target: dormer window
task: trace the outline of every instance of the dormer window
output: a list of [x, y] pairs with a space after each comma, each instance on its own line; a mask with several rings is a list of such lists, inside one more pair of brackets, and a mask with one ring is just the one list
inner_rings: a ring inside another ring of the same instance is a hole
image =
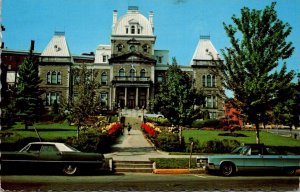
[[133, 24], [131, 27], [131, 34], [135, 34], [135, 26]]

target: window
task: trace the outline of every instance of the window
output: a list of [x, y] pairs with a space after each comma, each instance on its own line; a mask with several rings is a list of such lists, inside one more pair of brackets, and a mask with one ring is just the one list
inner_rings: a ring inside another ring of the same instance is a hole
[[51, 73], [49, 71], [47, 74], [47, 84], [51, 84]]
[[148, 52], [148, 45], [146, 44], [144, 45], [143, 46], [143, 50], [144, 52]]
[[107, 55], [103, 55], [102, 58], [102, 59], [104, 63], [107, 62]]
[[119, 76], [121, 77], [125, 77], [125, 70], [123, 68], [119, 70]]
[[213, 100], [212, 97], [213, 96], [207, 96], [206, 99], [206, 107], [209, 108], [213, 108], [213, 101], [211, 100]]
[[105, 73], [104, 71], [101, 75], [101, 85], [107, 85], [107, 79], [108, 79], [106, 71]]
[[158, 74], [157, 78], [157, 82], [162, 82], [163, 81], [163, 77], [162, 74]]
[[57, 75], [55, 71], [53, 73], [52, 71], [51, 78], [51, 84], [57, 84]]
[[212, 87], [212, 80], [211, 75], [207, 75], [207, 87]]
[[138, 32], [136, 33], [140, 34], [141, 30], [142, 29], [138, 28]]
[[157, 61], [158, 63], [162, 63], [163, 56], [157, 56]]
[[61, 84], [61, 72], [51, 71], [53, 72], [47, 72], [47, 84]]
[[118, 52], [121, 52], [124, 46], [122, 44], [118, 44], [117, 47]]
[[57, 74], [57, 84], [61, 84], [61, 73], [59, 71]]
[[129, 30], [127, 26], [126, 29], [126, 34], [128, 34]]
[[136, 52], [136, 47], [133, 45], [130, 46], [130, 51], [134, 52], [135, 50]]
[[53, 153], [59, 152], [57, 148], [53, 145], [43, 145], [41, 149], [41, 152], [55, 152]]
[[140, 72], [140, 77], [144, 78], [146, 76], [146, 72], [145, 69], [142, 69]]
[[135, 34], [135, 26], [131, 26], [131, 34]]
[[202, 83], [203, 87], [206, 87], [206, 76], [204, 74], [202, 77]]
[[212, 76], [212, 87], [216, 87], [216, 77], [214, 76]]
[[134, 79], [136, 75], [135, 74], [135, 70], [134, 69], [130, 69], [129, 75], [132, 81]]
[[107, 106], [108, 98], [108, 93], [103, 92], [100, 94], [100, 98], [101, 106]]
[[47, 93], [46, 97], [47, 95], [46, 105], [50, 106], [54, 104], [55, 100], [57, 103], [60, 103], [60, 93], [56, 92], [49, 92], [51, 93]]

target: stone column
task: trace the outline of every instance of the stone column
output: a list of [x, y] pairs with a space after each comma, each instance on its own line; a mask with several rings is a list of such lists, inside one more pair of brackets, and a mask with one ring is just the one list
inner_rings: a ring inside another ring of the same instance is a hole
[[116, 99], [116, 88], [114, 85], [113, 90], [112, 97], [114, 107], [113, 105], [114, 108], [115, 106], [116, 105], [118, 101]]

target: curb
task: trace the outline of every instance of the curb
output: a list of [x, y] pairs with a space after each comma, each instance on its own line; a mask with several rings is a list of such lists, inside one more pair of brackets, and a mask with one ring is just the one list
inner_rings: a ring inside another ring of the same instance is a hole
[[205, 173], [205, 170], [197, 169], [154, 169], [153, 172], [155, 174], [201, 174]]

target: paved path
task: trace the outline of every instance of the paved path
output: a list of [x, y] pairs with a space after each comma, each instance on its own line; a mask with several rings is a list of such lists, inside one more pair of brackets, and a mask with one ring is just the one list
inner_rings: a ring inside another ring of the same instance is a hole
[[166, 152], [156, 150], [152, 143], [147, 140], [144, 136], [140, 127], [141, 123], [141, 121], [137, 118], [130, 117], [126, 117], [126, 126], [128, 122], [132, 125], [132, 128], [129, 135], [126, 127], [124, 133], [124, 135], [119, 137], [116, 144], [112, 146], [112, 153], [105, 154], [106, 159], [107, 158], [113, 158], [113, 160], [132, 161], [146, 161], [150, 159], [148, 158], [171, 158], [184, 157], [188, 158], [190, 156], [188, 155], [170, 155]]

